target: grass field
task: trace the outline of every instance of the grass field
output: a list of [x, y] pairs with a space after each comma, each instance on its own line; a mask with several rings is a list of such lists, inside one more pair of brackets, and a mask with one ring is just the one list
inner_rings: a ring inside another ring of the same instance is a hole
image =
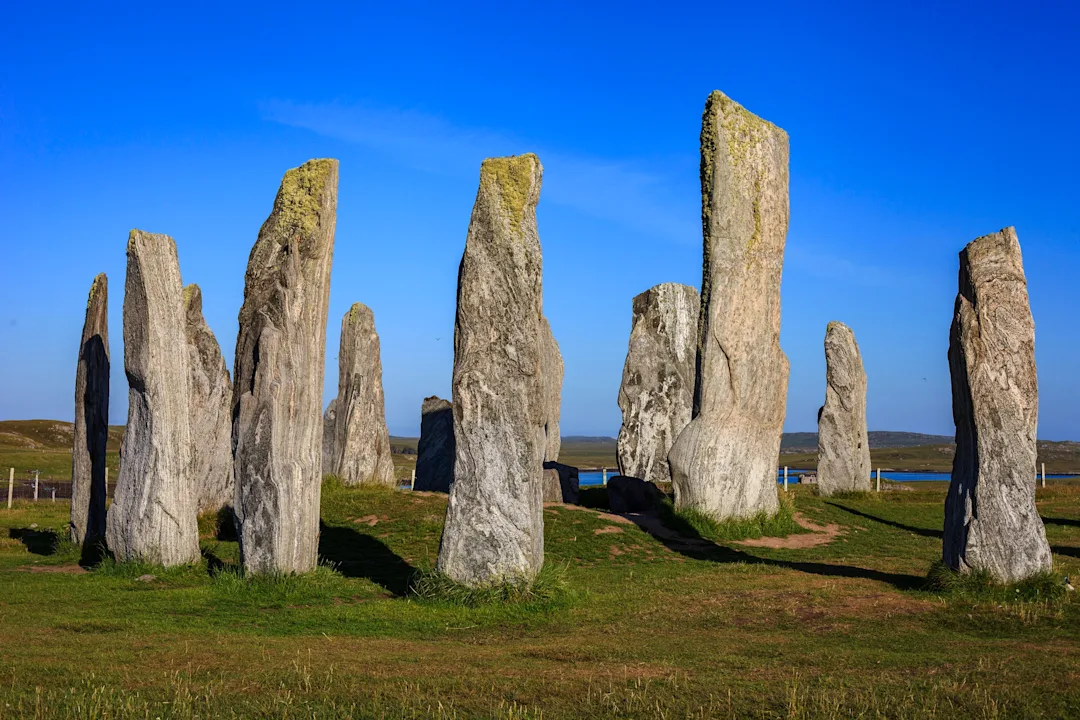
[[939, 554], [945, 484], [923, 483], [914, 490], [828, 501], [801, 487], [792, 491], [793, 510], [824, 529], [793, 536], [795, 547], [774, 547], [701, 539], [652, 524], [649, 530], [595, 510], [557, 506], [545, 509], [546, 554], [550, 571], [566, 590], [540, 602], [471, 606], [411, 596], [410, 577], [434, 565], [446, 496], [324, 486], [321, 570], [311, 576], [245, 580], [236, 572], [237, 544], [216, 538], [213, 518], [201, 521], [204, 561], [196, 567], [170, 570], [104, 564], [85, 573], [78, 565], [78, 550], [57, 540], [67, 521], [66, 503], [20, 504], [0, 515], [0, 717], [153, 718], [467, 718], [1011, 718], [1080, 716], [1080, 606], [1059, 580], [1061, 575], [1080, 576], [1080, 484], [1067, 480], [1038, 491], [1038, 502], [1055, 555], [1057, 581], [1034, 588], [970, 591], [925, 589], [924, 577]]

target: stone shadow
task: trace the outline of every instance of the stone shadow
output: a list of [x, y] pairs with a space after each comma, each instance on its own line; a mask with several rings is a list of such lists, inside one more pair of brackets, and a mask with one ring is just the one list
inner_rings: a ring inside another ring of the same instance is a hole
[[328, 561], [344, 576], [352, 578], [365, 578], [381, 586], [395, 596], [404, 597], [407, 593], [415, 568], [395, 553], [381, 540], [350, 528], [320, 523], [319, 556], [321, 561]]
[[826, 504], [843, 511], [872, 521], [902, 530], [925, 537], [938, 539], [942, 539], [943, 535], [943, 531], [916, 527], [878, 517], [864, 512], [843, 506], [833, 502], [826, 502]]
[[718, 563], [742, 563], [784, 568], [826, 577], [862, 578], [889, 584], [900, 590], [922, 589], [926, 577], [888, 572], [848, 565], [831, 564], [822, 562], [782, 560], [755, 555], [745, 551], [721, 545], [702, 537], [687, 524], [681, 524], [678, 531], [668, 528], [659, 515], [640, 513], [625, 516], [643, 530], [654, 537], [671, 550], [692, 559]]
[[56, 554], [59, 535], [53, 530], [38, 530], [30, 528], [11, 528], [8, 533], [10, 539], [20, 540], [30, 553], [45, 556]]
[[1076, 527], [1080, 528], [1080, 520], [1068, 518], [1046, 517], [1045, 516], [1041, 518], [1044, 524], [1051, 524], [1069, 527]]
[[1051, 553], [1080, 559], [1080, 547], [1064, 546], [1051, 546]]

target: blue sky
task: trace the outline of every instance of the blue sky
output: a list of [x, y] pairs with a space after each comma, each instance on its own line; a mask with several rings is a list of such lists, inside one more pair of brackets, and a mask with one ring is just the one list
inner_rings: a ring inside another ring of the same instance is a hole
[[117, 5], [16, 4], [0, 28], [0, 418], [70, 418], [78, 341], [89, 282], [101, 270], [110, 276], [114, 424], [127, 418], [121, 323], [126, 237], [132, 227], [171, 234], [178, 242], [182, 275], [203, 287], [206, 315], [231, 367], [246, 259], [285, 170], [315, 156], [341, 160], [339, 208], [328, 334], [327, 401], [335, 392], [339, 319], [356, 300], [373, 307], [381, 339], [388, 422], [392, 433], [417, 435], [422, 397], [449, 394], [456, 273], [483, 157], [536, 151], [546, 167], [538, 218], [545, 265], [544, 306], [566, 360], [563, 434], [616, 434], [620, 421], [616, 400], [635, 294], [662, 281], [699, 285], [701, 249], [698, 136], [704, 98], [716, 87], [789, 132], [791, 143], [791, 220], [784, 273], [782, 344], [792, 363], [786, 430], [812, 430], [824, 393], [823, 337], [828, 320], [841, 320], [856, 330], [869, 376], [869, 427], [952, 434], [946, 349], [960, 248], [975, 237], [1015, 224], [1022, 244], [1036, 326], [1042, 439], [1080, 439], [1076, 268], [1080, 265], [1080, 146], [1075, 131], [1080, 102], [1080, 12], [1066, 3], [724, 3], [588, 4], [574, 3], [402, 4], [360, 2], [226, 8], [204, 3]]

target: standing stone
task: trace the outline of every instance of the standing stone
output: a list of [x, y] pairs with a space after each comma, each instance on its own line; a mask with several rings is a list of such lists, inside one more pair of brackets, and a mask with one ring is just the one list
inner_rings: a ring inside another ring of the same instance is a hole
[[337, 399], [336, 397], [331, 400], [324, 413], [323, 418], [322, 471], [323, 475], [334, 475], [333, 465], [334, 448], [336, 429], [337, 407]]
[[542, 351], [541, 365], [543, 402], [545, 410], [545, 445], [544, 462], [557, 462], [561, 446], [560, 424], [561, 406], [561, 394], [564, 377], [564, 364], [559, 347], [546, 317], [541, 316], [541, 332]]
[[942, 556], [946, 565], [960, 572], [985, 571], [1001, 582], [1014, 582], [1052, 568], [1052, 556], [1035, 502], [1035, 482], [1038, 393], [1034, 347], [1034, 323], [1031, 315], [1020, 247], [1014, 227], [973, 240], [960, 254], [959, 288], [950, 335], [949, 361], [952, 380], [953, 412], [956, 429], [956, 449], [945, 515]]
[[80, 346], [75, 385], [75, 413], [72, 464], [71, 540], [80, 545], [92, 545], [104, 539], [106, 530], [106, 449], [108, 437], [108, 426], [110, 357], [108, 339], [108, 287], [106, 274], [102, 273], [95, 277], [90, 288]]
[[679, 434], [691, 421], [695, 375], [696, 341], [699, 310], [699, 297], [695, 287], [665, 282], [634, 297], [632, 329], [618, 399], [623, 419], [617, 442], [618, 465], [621, 474], [653, 482], [671, 482], [668, 454]]
[[789, 213], [788, 136], [783, 130], [752, 114], [716, 90], [707, 99], [701, 135], [701, 173], [703, 212], [704, 256], [697, 347], [694, 419], [680, 434], [669, 455], [677, 508], [695, 508], [717, 519], [773, 514], [778, 508], [776, 471], [785, 412], [789, 365], [779, 343], [781, 274]]
[[825, 497], [840, 492], [871, 490], [871, 463], [868, 440], [866, 413], [866, 399], [867, 379], [859, 349], [852, 330], [841, 322], [830, 322], [827, 327], [825, 346], [827, 386], [825, 404], [818, 412], [818, 461], [819, 493]]
[[456, 452], [455, 447], [453, 411], [451, 403], [436, 396], [432, 396], [424, 399], [422, 406], [421, 431], [418, 447], [414, 490], [423, 491], [449, 492], [453, 479], [455, 456]]
[[534, 154], [485, 160], [459, 272], [453, 381], [453, 405], [456, 458], [453, 483], [436, 568], [456, 582], [471, 586], [532, 580], [543, 565], [542, 465], [547, 445], [545, 426], [550, 420], [544, 393], [543, 359], [545, 338], [542, 321], [542, 261], [535, 212], [541, 188], [542, 166]]
[[132, 230], [127, 247], [127, 272], [123, 310], [125, 370], [129, 384], [129, 409], [113, 503], [107, 515], [107, 543], [118, 561], [140, 560], [170, 566], [196, 562], [200, 557], [192, 469], [190, 379], [182, 283], [176, 247], [172, 237]]
[[204, 319], [202, 311], [202, 293], [198, 285], [192, 284], [184, 288], [187, 345], [189, 354], [192, 452], [191, 479], [195, 485], [197, 513], [216, 512], [233, 505], [234, 491], [231, 439], [231, 416], [232, 386], [228, 370], [217, 340]]
[[339, 355], [339, 393], [337, 398], [332, 470], [347, 486], [365, 483], [392, 486], [396, 485], [388, 431], [386, 423], [379, 340], [375, 326], [373, 312], [361, 303], [355, 303], [342, 320]]
[[248, 260], [234, 366], [233, 423], [234, 470], [236, 486], [236, 516], [243, 565], [248, 573], [308, 572], [317, 565], [322, 464], [322, 407], [327, 320], [336, 213], [338, 162], [320, 158], [286, 172], [269, 217], [264, 223]]

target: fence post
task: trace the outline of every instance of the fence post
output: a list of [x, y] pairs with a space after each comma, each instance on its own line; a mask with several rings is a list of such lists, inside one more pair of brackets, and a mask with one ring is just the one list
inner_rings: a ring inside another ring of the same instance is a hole
[[881, 492], [881, 481], [880, 468], [876, 468], [876, 492]]
[[784, 476], [783, 474], [784, 482], [784, 492], [788, 492], [788, 466], [784, 466]]
[[605, 467], [606, 468], [602, 468], [602, 483], [605, 487], [607, 484], [607, 468]]
[[108, 479], [109, 471], [107, 465], [104, 469], [104, 478], [105, 496], [108, 497]]
[[52, 488], [51, 492], [52, 498], [52, 502], [55, 503], [56, 497], [56, 489]]
[[9, 510], [12, 508], [13, 494], [14, 472], [14, 468], [10, 468], [9, 477], [8, 496], [7, 503], [7, 507]]
[[37, 502], [39, 497], [39, 471], [35, 470], [34, 485], [34, 502]]
[[411, 472], [411, 476], [410, 487], [411, 490], [415, 488], [416, 471], [414, 467]]
[[1046, 488], [1046, 482], [1045, 463], [1041, 463], [1041, 484], [1042, 488]]

